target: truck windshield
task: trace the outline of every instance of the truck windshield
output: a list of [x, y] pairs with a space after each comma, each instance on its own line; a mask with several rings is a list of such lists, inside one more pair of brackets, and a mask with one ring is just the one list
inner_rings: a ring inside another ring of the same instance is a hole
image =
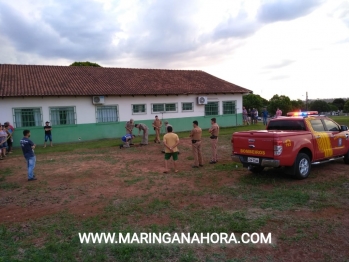
[[270, 121], [268, 126], [267, 129], [268, 130], [306, 130], [306, 128], [303, 120], [289, 120], [283, 119], [285, 120], [276, 120]]

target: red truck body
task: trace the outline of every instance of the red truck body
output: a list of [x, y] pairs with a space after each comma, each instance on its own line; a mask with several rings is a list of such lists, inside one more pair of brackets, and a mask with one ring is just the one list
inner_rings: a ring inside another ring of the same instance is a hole
[[237, 132], [234, 133], [231, 140], [233, 149], [232, 156], [234, 161], [243, 163], [244, 166], [249, 168], [253, 172], [261, 172], [264, 167], [290, 167], [293, 174], [300, 178], [305, 178], [309, 175], [311, 164], [318, 164], [334, 160], [339, 158], [343, 158], [345, 163], [349, 164], [349, 134], [348, 127], [339, 125], [331, 119], [323, 116], [310, 116], [308, 117], [299, 116], [295, 117], [281, 117], [270, 120], [266, 130], [256, 130]]

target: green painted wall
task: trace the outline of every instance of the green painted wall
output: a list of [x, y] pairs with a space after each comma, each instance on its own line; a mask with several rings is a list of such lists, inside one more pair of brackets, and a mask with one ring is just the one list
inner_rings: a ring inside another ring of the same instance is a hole
[[[125, 122], [119, 122], [117, 123], [100, 123], [72, 125], [58, 126], [53, 126], [52, 135], [54, 144], [55, 143], [78, 142], [80, 137], [81, 141], [94, 140], [106, 138], [119, 138], [125, 135]], [[188, 131], [192, 129], [192, 123], [195, 119], [199, 122], [199, 126], [204, 129], [208, 129], [211, 124], [210, 120], [211, 116], [204, 117], [199, 117], [174, 118], [167, 121], [174, 127], [174, 132]], [[31, 131], [31, 140], [38, 145], [42, 145], [44, 142], [44, 127], [29, 127], [31, 128], [16, 128], [14, 139], [14, 145], [15, 147], [19, 146], [19, 140], [22, 138], [23, 130], [28, 129]], [[218, 125], [222, 127], [227, 127], [231, 126], [242, 125], [242, 114], [235, 115], [226, 115], [214, 116], [217, 120]], [[153, 134], [155, 133], [151, 125], [152, 125], [153, 120], [146, 120], [142, 121], [134, 121], [137, 123], [143, 123], [147, 125], [149, 129], [149, 134]], [[138, 135], [138, 129], [134, 129], [134, 133]], [[162, 134], [165, 130], [163, 127]], [[165, 117], [162, 121], [166, 121]]]

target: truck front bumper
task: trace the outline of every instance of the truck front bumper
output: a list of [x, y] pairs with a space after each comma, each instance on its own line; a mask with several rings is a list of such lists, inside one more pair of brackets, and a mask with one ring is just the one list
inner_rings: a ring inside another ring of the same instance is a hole
[[278, 167], [280, 166], [280, 162], [279, 160], [271, 159], [259, 158], [260, 160], [260, 164], [251, 163], [247, 161], [248, 156], [231, 155], [232, 159], [232, 161], [237, 162], [241, 162], [244, 166], [249, 165], [259, 166], [268, 167]]

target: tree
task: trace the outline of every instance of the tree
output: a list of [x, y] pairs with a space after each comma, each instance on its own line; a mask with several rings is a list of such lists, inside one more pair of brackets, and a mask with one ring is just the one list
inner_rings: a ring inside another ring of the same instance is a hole
[[349, 113], [349, 100], [347, 100], [344, 105], [343, 110], [345, 113]]
[[290, 99], [288, 96], [280, 95], [282, 96], [276, 95], [274, 95], [269, 101], [268, 110], [271, 115], [274, 115], [278, 107], [283, 113], [283, 115], [286, 115], [288, 111], [289, 112], [292, 111], [292, 104]]
[[330, 111], [338, 111], [338, 107], [335, 105], [331, 103], [328, 103], [330, 107]]
[[312, 101], [310, 105], [310, 110], [318, 111], [319, 113], [322, 112], [329, 112], [331, 109], [329, 105], [326, 101], [320, 100], [314, 100], [316, 101]]
[[343, 110], [344, 106], [344, 104], [347, 102], [343, 99], [341, 98], [337, 98], [333, 100], [332, 104], [336, 106], [339, 110]]
[[99, 64], [90, 62], [88, 61], [84, 62], [75, 62], [70, 65], [71, 66], [84, 66], [97, 67], [101, 67]]
[[293, 111], [305, 110], [305, 105], [303, 101], [299, 99], [295, 100], [291, 100], [292, 110]]
[[268, 102], [269, 101], [263, 98], [259, 95], [252, 94], [248, 94], [243, 96], [243, 105], [246, 109], [250, 109], [255, 108], [260, 112], [261, 112], [262, 108], [267, 106]]

